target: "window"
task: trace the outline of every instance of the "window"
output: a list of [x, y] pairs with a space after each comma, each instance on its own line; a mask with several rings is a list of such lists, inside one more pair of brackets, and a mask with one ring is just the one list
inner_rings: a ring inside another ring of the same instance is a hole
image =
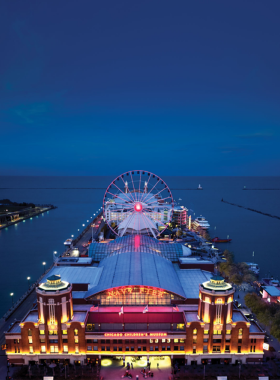
[[74, 341], [75, 344], [79, 343], [79, 341], [78, 337], [76, 337], [75, 336]]
[[28, 336], [32, 336], [32, 330], [30, 329], [28, 329]]
[[178, 331], [179, 330], [184, 330], [185, 329], [185, 325], [183, 324], [178, 324], [176, 326]]
[[242, 339], [238, 339], [238, 344], [242, 344]]
[[222, 333], [222, 331], [220, 330], [213, 330], [213, 334], [216, 335], [221, 335]]
[[170, 351], [170, 346], [167, 346], [167, 351]]
[[162, 346], [162, 351], [165, 351], [166, 347], [164, 346]]
[[227, 345], [225, 347], [225, 352], [230, 352], [230, 347], [231, 346]]
[[153, 346], [150, 346], [150, 351], [153, 351], [154, 347], [153, 349]]
[[226, 330], [226, 334], [229, 335], [231, 334], [231, 330]]
[[110, 351], [110, 346], [106, 346], [106, 351]]
[[117, 340], [114, 339], [113, 342], [115, 345], [117, 342]]
[[18, 343], [17, 342], [17, 339], [14, 339], [14, 344]]
[[155, 343], [158, 343], [158, 339], [155, 339]]
[[256, 343], [256, 339], [251, 339], [251, 343]]
[[55, 322], [55, 308], [54, 299], [49, 299], [49, 308], [50, 324], [52, 324], [52, 326]]
[[79, 346], [75, 346], [75, 353], [79, 353]]
[[193, 335], [197, 335], [197, 329], [194, 329], [193, 331]]
[[159, 351], [159, 350], [158, 346], [155, 346], [155, 351]]
[[146, 351], [146, 346], [143, 346], [143, 351]]
[[238, 335], [242, 335], [243, 333], [243, 329], [239, 329], [238, 331]]
[[226, 339], [226, 343], [230, 343], [231, 341], [231, 339]]
[[241, 353], [241, 346], [238, 346], [238, 353]]
[[67, 330], [62, 330], [62, 335], [67, 335]]
[[176, 346], [178, 345], [174, 346], [174, 350], [177, 351], [179, 350], [178, 346]]
[[74, 329], [74, 336], [78, 336], [78, 329]]
[[174, 343], [178, 343], [179, 340], [178, 339], [174, 339]]
[[86, 330], [89, 331], [94, 331], [95, 329], [95, 324], [87, 324], [86, 326]]
[[184, 351], [184, 346], [180, 346], [180, 350], [183, 351]]
[[94, 346], [93, 349], [94, 351], [98, 351], [98, 346]]
[[220, 346], [213, 346], [213, 352], [220, 352]]
[[213, 343], [221, 343], [221, 339], [213, 339]]
[[102, 338], [101, 343], [105, 343], [105, 340], [103, 339]]
[[150, 339], [150, 343], [153, 343], [153, 339]]
[[250, 352], [255, 352], [255, 346], [250, 346]]
[[29, 348], [29, 353], [33, 354], [33, 347], [31, 345]]
[[134, 351], [134, 346], [131, 346], [131, 349], [129, 350]]
[[167, 339], [167, 343], [170, 343], [172, 341], [169, 339]]
[[180, 343], [184, 343], [185, 341], [185, 339], [180, 339], [180, 341], [179, 339]]
[[49, 335], [57, 335], [57, 330], [49, 330]]
[[118, 347], [118, 351], [122, 351], [122, 347]]
[[122, 340], [118, 340], [118, 344], [122, 344]]
[[129, 351], [129, 347], [127, 347], [126, 346], [125, 351]]
[[117, 351], [117, 346], [114, 346], [113, 349], [113, 351]]
[[17, 347], [15, 347], [14, 351], [15, 349], [15, 353], [17, 353]]
[[162, 339], [162, 343], [165, 343], [166, 341], [166, 339]]
[[105, 351], [105, 346], [101, 346], [101, 351]]
[[194, 336], [193, 339], [193, 343], [196, 344], [197, 342], [197, 336]]
[[138, 346], [138, 351], [141, 351], [141, 346]]
[[68, 353], [68, 346], [67, 345], [63, 345], [63, 352]]
[[46, 346], [41, 346], [41, 353], [45, 353], [46, 351]]
[[194, 347], [193, 350], [193, 354], [196, 354], [196, 347]]
[[216, 303], [216, 323], [219, 323], [220, 325], [221, 321], [222, 308], [223, 300], [221, 299], [217, 299], [215, 303]]
[[204, 344], [205, 343], [208, 343], [208, 339], [206, 338], [207, 339], [203, 339]]
[[45, 339], [40, 339], [40, 343], [45, 343]]
[[93, 339], [93, 342], [96, 343], [99, 341], [97, 339]]
[[45, 330], [39, 330], [39, 334], [41, 335], [45, 335]]
[[30, 344], [34, 343], [32, 341], [32, 337], [30, 338], [28, 338], [29, 344]]
[[203, 353], [207, 353], [208, 351], [208, 347], [209, 346], [205, 345], [203, 347]]
[[20, 348], [18, 346], [18, 353], [20, 353]]
[[62, 339], [63, 344], [64, 343], [68, 343], [68, 339]]
[[204, 334], [207, 335], [209, 335], [209, 330], [204, 330]]

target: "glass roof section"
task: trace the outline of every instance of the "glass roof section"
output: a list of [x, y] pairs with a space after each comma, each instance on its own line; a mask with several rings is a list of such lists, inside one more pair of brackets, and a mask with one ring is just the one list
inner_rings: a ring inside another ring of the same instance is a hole
[[149, 253], [163, 257], [175, 262], [178, 258], [183, 256], [183, 248], [181, 244], [176, 244], [164, 243], [160, 242], [156, 239], [148, 236], [142, 235], [130, 235], [121, 237], [120, 237], [109, 243], [105, 244], [96, 243], [92, 243], [89, 247], [89, 257], [93, 257], [94, 261], [99, 261], [106, 257], [116, 255], [121, 253], [130, 252], [134, 252]]

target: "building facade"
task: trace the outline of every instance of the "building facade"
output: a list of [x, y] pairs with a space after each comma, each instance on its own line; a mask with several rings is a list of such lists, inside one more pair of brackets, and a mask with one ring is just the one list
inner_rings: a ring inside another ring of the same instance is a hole
[[[20, 321], [15, 322], [6, 334], [7, 355], [11, 363], [18, 364], [33, 362], [54, 361], [85, 362], [89, 361], [98, 362], [105, 357], [117, 357], [126, 362], [127, 357], [140, 356], [149, 362], [151, 356], [167, 356], [184, 364], [216, 363], [257, 362], [263, 358], [264, 331], [255, 323], [248, 320], [234, 305], [234, 288], [220, 277], [216, 276], [200, 267], [187, 269], [181, 265], [180, 260], [169, 260], [161, 251], [161, 246], [155, 239], [144, 237], [122, 237], [117, 250], [109, 249], [100, 259], [98, 265], [85, 267], [61, 266], [54, 267], [37, 288], [37, 305]], [[126, 242], [130, 244], [129, 250]]]

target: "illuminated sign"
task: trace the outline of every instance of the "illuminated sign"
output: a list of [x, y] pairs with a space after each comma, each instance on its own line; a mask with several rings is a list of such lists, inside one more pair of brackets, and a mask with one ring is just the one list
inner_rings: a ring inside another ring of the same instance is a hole
[[159, 297], [163, 297], [164, 291], [153, 287], [141, 286], [131, 287], [133, 286], [123, 286], [125, 287], [121, 287], [114, 289], [116, 290], [111, 290], [107, 291], [106, 296], [107, 294], [107, 298], [113, 298], [125, 295], [128, 295], [132, 293], [136, 293], [145, 295], [149, 295]]
[[269, 344], [265, 343], [263, 343], [263, 349], [265, 350], [269, 350]]
[[107, 337], [166, 337], [167, 335], [167, 333], [138, 333], [135, 332], [131, 333], [104, 333], [104, 336]]

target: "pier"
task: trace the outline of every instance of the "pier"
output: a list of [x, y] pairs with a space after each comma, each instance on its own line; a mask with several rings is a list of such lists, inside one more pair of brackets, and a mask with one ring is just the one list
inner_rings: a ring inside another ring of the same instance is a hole
[[265, 213], [261, 211], [250, 208], [240, 205], [226, 201], [222, 199], [221, 202], [234, 206], [248, 210], [254, 212], [264, 215], [269, 217], [279, 219], [280, 221], [280, 217], [278, 216], [273, 215], [266, 213]]
[[56, 206], [50, 205], [35, 205], [35, 208], [29, 207], [24, 209], [18, 210], [20, 211], [7, 212], [3, 214], [0, 214], [0, 230], [23, 221], [34, 217], [44, 213], [45, 212], [58, 208]]

